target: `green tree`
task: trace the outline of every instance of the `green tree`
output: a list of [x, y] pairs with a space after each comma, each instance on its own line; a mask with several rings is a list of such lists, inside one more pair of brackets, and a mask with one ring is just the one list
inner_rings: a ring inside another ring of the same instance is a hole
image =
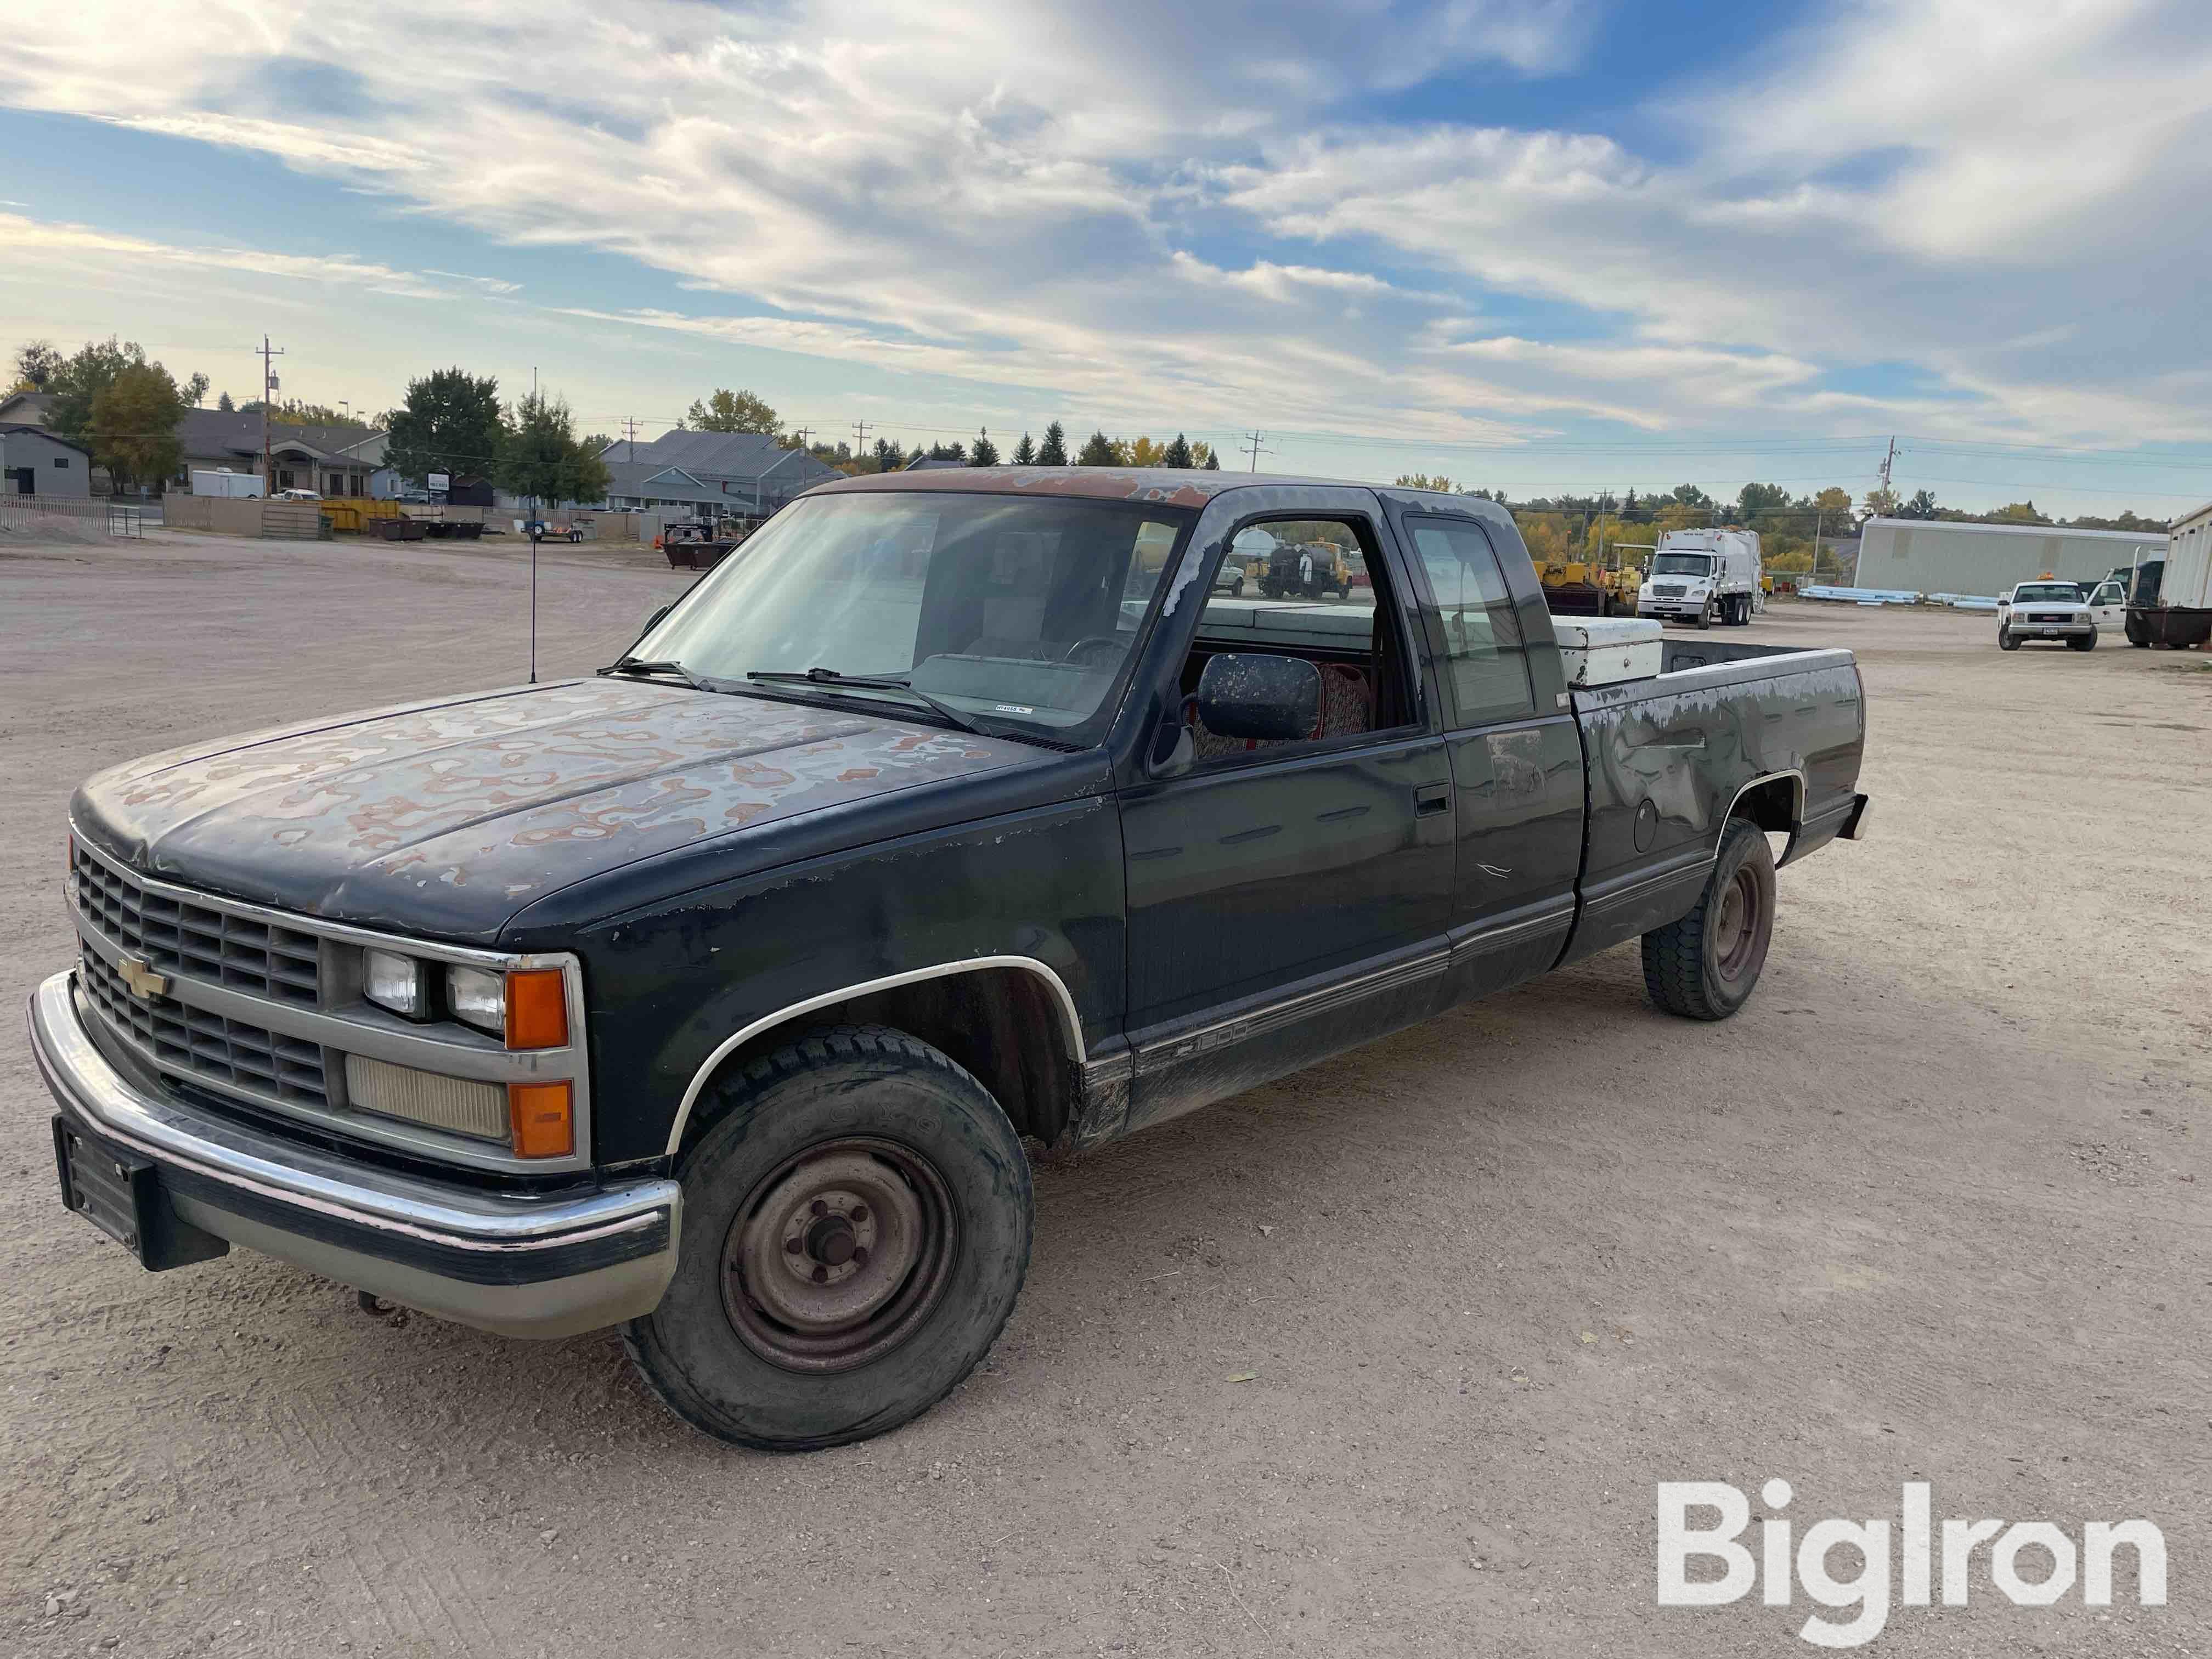
[[194, 408], [199, 406], [210, 386], [209, 377], [203, 373], [195, 372], [181, 389], [181, 393], [185, 402]]
[[1117, 459], [1114, 445], [1101, 430], [1094, 430], [1093, 434], [1085, 443], [1073, 465], [1082, 466], [1109, 466], [1116, 465]]
[[1024, 431], [1012, 456], [1012, 465], [1024, 466], [1036, 465], [1036, 450], [1029, 433]]
[[1669, 499], [1681, 505], [1701, 508], [1710, 508], [1714, 505], [1712, 498], [1693, 483], [1684, 483], [1675, 487]]
[[15, 380], [14, 391], [45, 392], [64, 365], [64, 359], [51, 341], [41, 338], [29, 341], [17, 349], [14, 360]]
[[596, 454], [587, 452], [574, 434], [572, 414], [566, 402], [549, 393], [532, 393], [515, 404], [502, 446], [495, 482], [514, 495], [534, 499], [541, 509], [566, 501], [586, 503], [605, 500], [611, 475]]
[[927, 453], [929, 459], [947, 460], [966, 464], [967, 455], [965, 446], [962, 443], [956, 441], [949, 443], [940, 442], [932, 444]]
[[1208, 446], [1202, 465], [1202, 470], [1217, 471], [1221, 470], [1218, 456]]
[[1218, 470], [1218, 465], [1212, 446], [1203, 441], [1194, 441], [1191, 444], [1192, 465], [1194, 468], [1202, 470], [1210, 469]]
[[1932, 520], [1939, 515], [1936, 500], [1932, 492], [1923, 488], [1897, 509], [1897, 516], [1911, 520]]
[[143, 347], [134, 342], [122, 342], [112, 335], [106, 342], [89, 342], [53, 370], [46, 389], [54, 400], [50, 413], [50, 424], [60, 436], [83, 441], [93, 428], [93, 401], [127, 368], [145, 365], [148, 360]]
[[1068, 463], [1064, 429], [1060, 422], [1054, 419], [1047, 428], [1036, 454], [1036, 465], [1042, 466], [1066, 466]]
[[717, 389], [707, 401], [695, 400], [683, 424], [687, 429], [723, 433], [748, 433], [774, 435], [781, 431], [778, 411], [749, 390]]
[[175, 472], [181, 460], [182, 446], [175, 433], [186, 405], [173, 380], [158, 362], [128, 365], [94, 396], [92, 404], [90, 439], [95, 461], [106, 468], [117, 488], [161, 484]]
[[457, 366], [410, 381], [404, 404], [390, 422], [386, 460], [404, 477], [420, 484], [434, 471], [481, 476], [489, 475], [503, 462], [506, 425], [495, 377], [476, 378]]
[[969, 449], [969, 465], [975, 467], [993, 467], [1000, 465], [1000, 456], [996, 446], [989, 440], [987, 428], [979, 430], [979, 437]]
[[1432, 477], [1425, 473], [1400, 474], [1395, 481], [1397, 487], [1455, 494], [1457, 488], [1453, 480], [1444, 476]]
[[229, 392], [226, 391], [218, 395], [217, 410], [222, 412], [235, 412], [235, 404]]
[[1988, 521], [1994, 523], [2012, 523], [2044, 526], [2052, 524], [2052, 520], [2037, 509], [2032, 500], [2014, 503], [1994, 510], [1986, 515]]
[[897, 444], [887, 439], [880, 438], [875, 443], [872, 453], [878, 472], [888, 472], [898, 471], [904, 465], [906, 459], [904, 453]]
[[1747, 483], [1741, 489], [1736, 504], [1739, 514], [1747, 523], [1757, 514], [1776, 512], [1785, 508], [1790, 504], [1788, 491], [1778, 484]]
[[1167, 446], [1160, 464], [1166, 467], [1181, 470], [1189, 470], [1194, 464], [1190, 445], [1183, 434], [1180, 433]]
[[580, 447], [593, 456], [601, 456], [616, 444], [617, 440], [609, 434], [591, 434], [580, 440]]
[[1895, 490], [1887, 487], [1878, 487], [1867, 492], [1863, 501], [1863, 517], [1869, 518], [1897, 516], [1901, 500]]

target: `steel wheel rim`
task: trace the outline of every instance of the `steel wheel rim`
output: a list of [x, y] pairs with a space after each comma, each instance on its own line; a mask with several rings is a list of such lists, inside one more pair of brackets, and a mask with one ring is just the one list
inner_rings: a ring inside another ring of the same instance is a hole
[[1735, 870], [1718, 896], [1714, 928], [1716, 970], [1722, 978], [1733, 981], [1740, 978], [1761, 951], [1762, 893], [1753, 871], [1747, 865]]
[[720, 1279], [725, 1311], [735, 1333], [757, 1355], [785, 1370], [818, 1374], [849, 1370], [872, 1362], [911, 1336], [942, 1302], [958, 1251], [957, 1217], [947, 1183], [931, 1161], [909, 1146], [873, 1137], [848, 1137], [823, 1143], [793, 1156], [757, 1185], [734, 1216], [723, 1244]]

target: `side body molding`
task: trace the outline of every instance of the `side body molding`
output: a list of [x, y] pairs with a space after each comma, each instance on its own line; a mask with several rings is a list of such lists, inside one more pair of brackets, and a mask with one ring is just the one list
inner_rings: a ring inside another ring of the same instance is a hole
[[969, 958], [910, 970], [836, 988], [787, 1006], [750, 1022], [718, 1044], [698, 1067], [687, 1087], [671, 1127], [665, 1154], [672, 1159], [679, 1148], [696, 1102], [723, 1059], [760, 1034], [811, 1012], [856, 997], [921, 981], [983, 970], [1013, 969], [1034, 974], [1050, 988], [1060, 1014], [1076, 1066], [1085, 1067], [1088, 1058], [1075, 1001], [1063, 979], [1048, 964], [1031, 957], [1002, 955]]

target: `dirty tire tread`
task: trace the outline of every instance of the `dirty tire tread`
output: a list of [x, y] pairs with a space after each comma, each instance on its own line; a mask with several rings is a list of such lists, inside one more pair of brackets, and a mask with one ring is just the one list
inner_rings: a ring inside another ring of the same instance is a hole
[[1654, 1005], [1665, 1012], [1705, 1021], [1719, 1021], [1738, 1012], [1750, 994], [1731, 1006], [1715, 997], [1705, 975], [1705, 927], [1711, 908], [1718, 892], [1718, 875], [1733, 867], [1730, 854], [1744, 836], [1758, 836], [1763, 843], [1765, 832], [1746, 817], [1729, 818], [1713, 872], [1695, 907], [1683, 917], [1641, 936], [1642, 960], [1647, 993]]
[[[649, 1334], [653, 1315], [620, 1327], [622, 1346], [636, 1374], [666, 1408], [701, 1431], [757, 1450], [805, 1452], [869, 1438], [902, 1425], [931, 1409], [963, 1382], [996, 1342], [1024, 1284], [1031, 1254], [1029, 1170], [1018, 1135], [993, 1097], [967, 1070], [937, 1048], [892, 1027], [854, 1024], [818, 1030], [715, 1079], [702, 1098], [705, 1121], [678, 1160], [678, 1177], [723, 1124], [770, 1090], [831, 1066], [858, 1061], [886, 1060], [923, 1068], [990, 1103], [1004, 1133], [1010, 1170], [1018, 1176], [1021, 1211], [1006, 1308], [968, 1357], [939, 1384], [855, 1425], [814, 1434], [771, 1436], [744, 1432], [702, 1420], [699, 1410], [675, 1391]], [[874, 1364], [895, 1364], [904, 1347]]]

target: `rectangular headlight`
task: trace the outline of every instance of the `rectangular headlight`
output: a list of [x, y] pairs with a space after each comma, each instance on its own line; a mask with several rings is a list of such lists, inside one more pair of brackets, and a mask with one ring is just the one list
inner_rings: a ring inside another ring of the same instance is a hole
[[368, 1001], [411, 1020], [424, 1020], [430, 1017], [428, 976], [423, 963], [398, 952], [373, 949], [365, 952], [363, 995]]
[[446, 970], [448, 1006], [454, 1018], [504, 1040], [507, 1024], [507, 981], [504, 974], [455, 964]]

